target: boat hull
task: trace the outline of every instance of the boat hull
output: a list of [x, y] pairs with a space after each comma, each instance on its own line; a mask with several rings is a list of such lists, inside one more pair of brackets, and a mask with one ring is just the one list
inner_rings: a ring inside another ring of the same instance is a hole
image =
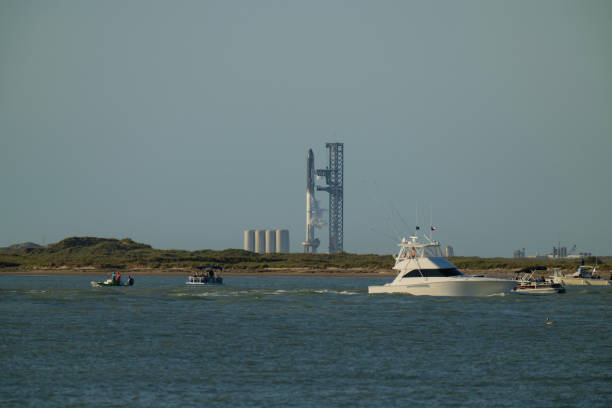
[[556, 276], [552, 278], [554, 283], [559, 283], [565, 286], [612, 286], [612, 282], [610, 280], [600, 279], [583, 278], [567, 277], [558, 277]]
[[505, 293], [509, 293], [516, 285], [515, 281], [501, 279], [483, 278], [473, 278], [465, 277], [457, 279], [441, 281], [437, 281], [389, 284], [380, 286], [368, 286], [368, 293], [372, 294], [389, 293], [399, 293], [420, 296], [487, 296]]
[[542, 287], [543, 288], [537, 287], [539, 288], [517, 288], [511, 291], [513, 294], [522, 295], [547, 295], [561, 293], [565, 292], [565, 288]]
[[206, 283], [202, 282], [186, 282], [186, 285], [206, 286], [218, 286], [223, 285], [222, 283], [210, 282]]
[[91, 286], [96, 287], [120, 287], [133, 286], [131, 285], [126, 283], [124, 284], [110, 284], [103, 282], [99, 282], [91, 281]]

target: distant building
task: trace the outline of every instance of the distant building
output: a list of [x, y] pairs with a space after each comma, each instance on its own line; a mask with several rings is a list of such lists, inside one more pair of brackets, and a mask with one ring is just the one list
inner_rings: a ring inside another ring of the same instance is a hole
[[448, 259], [448, 257], [453, 257], [454, 255], [454, 250], [452, 246], [449, 245], [445, 247], [445, 255]]
[[266, 230], [245, 230], [243, 233], [243, 248], [245, 250], [262, 254], [265, 253], [289, 253], [289, 231], [285, 229], [279, 229], [275, 230], [270, 229]]
[[265, 230], [255, 230], [255, 239], [254, 244], [255, 252], [261, 254], [265, 253]]
[[245, 230], [243, 240], [244, 238], [244, 247], [243, 245], [244, 250], [252, 252], [256, 251], [255, 250], [255, 244], [254, 246], [255, 238], [255, 230]]
[[567, 247], [563, 247], [559, 246], [557, 247], [553, 246], [553, 250], [551, 256], [548, 257], [553, 258], [566, 258], [567, 256]]
[[525, 248], [520, 249], [516, 250], [513, 253], [513, 258], [525, 258]]
[[540, 255], [539, 251], [538, 253], [537, 251], [535, 255], [524, 256], [527, 258], [532, 259], [545, 259], [548, 257], [545, 255]]

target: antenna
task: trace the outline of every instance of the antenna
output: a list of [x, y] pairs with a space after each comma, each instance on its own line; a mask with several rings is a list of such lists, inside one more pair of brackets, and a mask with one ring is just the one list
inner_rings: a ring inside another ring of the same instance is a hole
[[[371, 195], [375, 200], [377, 205], [379, 205], [382, 209], [385, 222], [393, 231], [396, 235], [396, 240], [400, 241], [402, 238], [401, 234], [397, 230], [393, 224], [393, 218], [395, 208], [391, 205], [391, 210], [388, 209], [386, 204], [381, 201], [378, 197], [383, 195], [378, 185], [374, 179], [373, 184], [376, 189], [376, 194]], [[405, 223], [403, 219], [401, 220]], [[389, 214], [386, 213], [389, 212]], [[405, 225], [408, 226], [408, 224]]]
[[409, 225], [401, 215], [399, 211], [393, 206], [391, 204], [392, 210], [392, 214], [396, 215], [402, 222], [403, 223], [405, 228], [410, 228]]
[[371, 227], [369, 227], [372, 232], [379, 234], [389, 239], [394, 242], [401, 241], [401, 236], [394, 237], [390, 235], [377, 230], [375, 228]]
[[420, 230], [419, 229], [418, 222], [418, 200], [416, 203], [415, 215], [415, 219], [416, 231]]
[[432, 206], [430, 203], [430, 227], [429, 232], [430, 236], [430, 240], [433, 240], [433, 234], [434, 228], [433, 230], [432, 215]]

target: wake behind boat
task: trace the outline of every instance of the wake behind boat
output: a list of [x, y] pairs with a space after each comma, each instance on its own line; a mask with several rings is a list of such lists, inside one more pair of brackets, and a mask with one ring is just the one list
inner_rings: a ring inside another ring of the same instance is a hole
[[409, 241], [404, 238], [399, 245], [400, 249], [393, 269], [398, 271], [396, 278], [390, 283], [380, 286], [368, 286], [368, 293], [372, 294], [385, 293], [405, 293], [415, 295], [440, 296], [486, 296], [503, 293], [509, 293], [516, 284], [513, 280], [464, 275], [448, 260], [443, 255], [438, 241], [433, 241], [426, 237], [428, 242], [418, 242], [418, 236], [412, 236]]

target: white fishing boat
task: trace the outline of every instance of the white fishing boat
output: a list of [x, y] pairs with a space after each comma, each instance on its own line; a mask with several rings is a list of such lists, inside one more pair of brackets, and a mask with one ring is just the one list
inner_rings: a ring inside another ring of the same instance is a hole
[[425, 236], [426, 242], [418, 242], [418, 236], [411, 236], [410, 240], [402, 239], [399, 245], [400, 249], [398, 254], [395, 258], [395, 264], [393, 268], [398, 271], [396, 278], [391, 282], [385, 285], [368, 287], [368, 293], [372, 294], [387, 293], [403, 293], [415, 295], [440, 296], [486, 296], [510, 292], [516, 284], [515, 280], [505, 279], [489, 278], [481, 276], [469, 276], [462, 273], [450, 262], [442, 254], [440, 243]]
[[566, 275], [562, 273], [557, 269], [554, 269], [554, 274], [550, 277], [554, 283], [559, 283], [568, 286], [612, 286], [612, 280], [608, 279], [603, 279], [600, 275], [595, 266], [587, 265], [582, 265], [578, 267], [577, 271], [570, 275]]

